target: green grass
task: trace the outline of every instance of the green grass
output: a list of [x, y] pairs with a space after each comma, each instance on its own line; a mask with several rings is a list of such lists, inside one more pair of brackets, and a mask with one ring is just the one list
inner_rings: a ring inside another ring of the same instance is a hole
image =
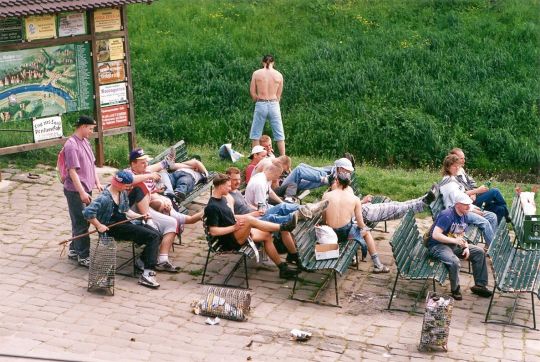
[[191, 144], [218, 145], [230, 140], [236, 146], [247, 147], [253, 107], [248, 90], [251, 73], [258, 68], [263, 54], [272, 52], [276, 57], [276, 66], [285, 76], [284, 96], [281, 105], [290, 154], [335, 157], [347, 149], [369, 164], [437, 167], [450, 148], [457, 146], [466, 149], [471, 168], [498, 173], [509, 171], [540, 173], [539, 92], [539, 26], [540, 2], [536, 0], [491, 1], [487, 0], [394, 0], [390, 1], [348, 0], [201, 1], [161, 0], [150, 5], [129, 6], [129, 10], [134, 89], [139, 128], [144, 135], [155, 141], [185, 139]]

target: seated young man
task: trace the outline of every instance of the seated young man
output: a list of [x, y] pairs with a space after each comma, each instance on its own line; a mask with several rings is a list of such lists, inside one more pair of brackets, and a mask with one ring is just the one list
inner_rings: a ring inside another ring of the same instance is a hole
[[84, 217], [97, 229], [99, 233], [106, 233], [111, 236], [120, 240], [130, 240], [134, 242], [138, 245], [145, 245], [141, 257], [143, 264], [143, 272], [139, 280], [139, 284], [152, 288], [158, 288], [159, 284], [156, 279], [154, 269], [161, 237], [157, 231], [151, 227], [147, 225], [134, 224], [129, 222], [115, 226], [109, 229], [108, 225], [125, 220], [143, 216], [130, 210], [127, 191], [131, 186], [133, 182], [133, 176], [129, 173], [125, 171], [119, 171], [113, 177], [111, 184], [94, 200], [83, 211]]
[[245, 176], [246, 184], [249, 183], [253, 171], [257, 165], [261, 160], [265, 159], [267, 155], [266, 151], [262, 146], [258, 145], [253, 147], [249, 157], [251, 160], [250, 164], [247, 167], [245, 171]]
[[476, 294], [483, 297], [490, 297], [492, 292], [487, 289], [488, 279], [488, 275], [485, 254], [482, 248], [473, 245], [469, 245], [463, 236], [468, 222], [468, 217], [472, 200], [464, 192], [457, 195], [455, 205], [442, 211], [437, 217], [429, 232], [428, 247], [431, 255], [436, 259], [441, 260], [448, 270], [451, 287], [451, 292], [454, 299], [458, 300], [462, 300], [462, 295], [460, 289], [459, 275], [460, 265], [460, 259], [470, 259], [471, 261], [475, 285], [471, 287], [471, 291]]
[[[335, 180], [332, 185], [332, 189], [323, 195], [323, 200], [328, 201], [328, 205], [323, 214], [324, 221], [329, 226], [333, 228], [337, 235], [340, 243], [350, 239], [356, 240], [360, 244], [365, 241], [369, 253], [370, 253], [374, 266], [373, 273], [388, 273], [389, 269], [380, 261], [375, 244], [374, 240], [364, 222], [362, 214], [362, 205], [360, 200], [352, 191], [349, 186], [351, 182], [352, 171], [354, 170], [349, 160], [345, 159], [340, 159], [335, 171]], [[356, 223], [353, 222], [353, 218], [356, 218]]]
[[293, 217], [290, 222], [281, 225], [262, 221], [250, 215], [235, 215], [228, 205], [226, 197], [231, 188], [231, 183], [227, 175], [219, 174], [213, 180], [214, 189], [204, 212], [208, 229], [210, 235], [217, 237], [224, 250], [238, 250], [247, 240], [251, 236], [254, 242], [263, 242], [265, 251], [271, 260], [278, 266], [280, 278], [295, 278], [297, 271], [289, 269], [287, 263], [282, 261], [274, 245], [272, 238], [272, 233], [280, 231], [291, 231], [295, 228], [297, 221], [297, 216]]
[[142, 149], [136, 149], [130, 155], [130, 168], [125, 170], [133, 174], [134, 184], [133, 190], [129, 193], [130, 205], [137, 211], [142, 214], [149, 214], [151, 218], [148, 223], [157, 229], [163, 237], [160, 247], [156, 270], [176, 273], [180, 271], [179, 267], [173, 265], [169, 258], [169, 252], [176, 236], [182, 232], [183, 225], [197, 223], [202, 217], [202, 211], [191, 216], [180, 213], [172, 208], [172, 203], [170, 199], [161, 195], [157, 191], [156, 180], [160, 180], [160, 175], [155, 172], [150, 172], [151, 169], [160, 170], [161, 164], [148, 166], [148, 157]]

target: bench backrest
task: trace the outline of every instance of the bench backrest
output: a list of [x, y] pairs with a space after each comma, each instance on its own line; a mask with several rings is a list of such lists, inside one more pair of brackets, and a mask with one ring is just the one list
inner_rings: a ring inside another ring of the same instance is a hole
[[[183, 139], [172, 146], [175, 150], [176, 151], [175, 156], [175, 161], [178, 162], [183, 162], [187, 160], [188, 160], [188, 158], [187, 147]], [[169, 147], [151, 160], [150, 160], [149, 164], [154, 164], [161, 161], [166, 158], [169, 153], [170, 147]]]
[[421, 237], [417, 227], [413, 212], [410, 209], [404, 217], [390, 240], [395, 261], [397, 267], [400, 272], [406, 273], [408, 265], [411, 260], [411, 252], [415, 249], [418, 243], [423, 248]]
[[517, 247], [527, 250], [540, 250], [540, 215], [525, 215], [521, 202], [519, 194], [516, 193], [513, 200], [510, 214], [516, 238]]
[[504, 273], [511, 261], [515, 252], [515, 248], [513, 247], [508, 229], [505, 221], [503, 218], [497, 229], [494, 239], [491, 244], [488, 253], [492, 261], [492, 268], [495, 281], [498, 283], [503, 279]]
[[439, 194], [437, 198], [430, 204], [430, 208], [432, 216], [432, 219], [435, 221], [439, 213], [445, 209], [444, 205], [443, 198], [442, 194]]

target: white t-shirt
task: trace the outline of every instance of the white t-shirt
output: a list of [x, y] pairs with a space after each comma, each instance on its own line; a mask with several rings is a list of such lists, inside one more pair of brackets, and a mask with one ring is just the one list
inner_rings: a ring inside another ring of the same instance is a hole
[[268, 199], [270, 186], [271, 182], [267, 180], [266, 176], [263, 172], [252, 176], [246, 188], [245, 193], [245, 199], [248, 203], [256, 208], [259, 202], [263, 203], [267, 208], [268, 204]]

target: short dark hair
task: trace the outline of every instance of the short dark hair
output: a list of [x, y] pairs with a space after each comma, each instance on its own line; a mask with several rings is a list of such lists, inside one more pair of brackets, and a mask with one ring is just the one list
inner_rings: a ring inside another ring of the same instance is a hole
[[265, 68], [268, 68], [270, 63], [273, 63], [274, 61], [274, 57], [272, 55], [268, 54], [263, 57], [262, 61], [265, 65]]
[[77, 128], [84, 125], [96, 125], [96, 123], [94, 119], [89, 116], [83, 115], [81, 115], [75, 125], [76, 129]]
[[213, 180], [213, 184], [215, 188], [224, 184], [231, 179], [230, 178], [228, 175], [220, 173], [218, 173], [218, 174]]

